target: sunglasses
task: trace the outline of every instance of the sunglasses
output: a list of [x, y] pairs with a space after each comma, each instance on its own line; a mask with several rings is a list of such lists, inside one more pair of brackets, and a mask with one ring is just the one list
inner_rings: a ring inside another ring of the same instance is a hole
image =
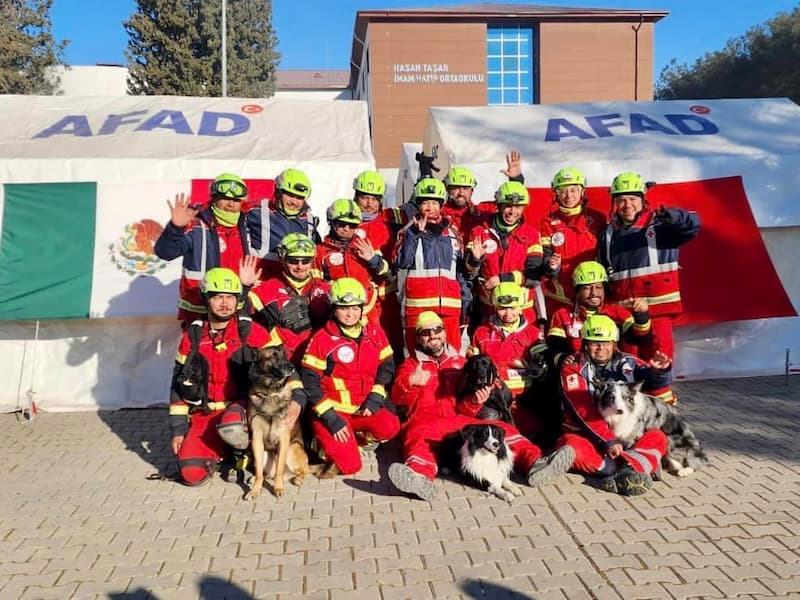
[[515, 194], [509, 194], [502, 197], [502, 202], [514, 204], [520, 202], [524, 202], [525, 198], [523, 195], [514, 193]]
[[359, 228], [357, 227], [360, 225], [351, 223], [344, 221], [337, 220], [335, 221], [334, 222], [334, 226], [337, 227], [353, 229]]
[[243, 199], [247, 194], [247, 187], [238, 181], [230, 180], [220, 180], [212, 182], [210, 190], [212, 196], [220, 196], [235, 199]]
[[311, 263], [313, 259], [311, 258], [290, 258], [285, 259], [286, 263], [292, 265], [307, 265]]
[[424, 337], [428, 337], [435, 334], [440, 334], [444, 329], [444, 327], [440, 325], [430, 328], [422, 329], [417, 332], [419, 336]]

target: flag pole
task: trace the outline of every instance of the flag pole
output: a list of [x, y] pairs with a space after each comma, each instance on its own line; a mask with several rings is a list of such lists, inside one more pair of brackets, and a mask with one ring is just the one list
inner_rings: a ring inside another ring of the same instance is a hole
[[222, 0], [221, 33], [221, 63], [222, 93], [222, 97], [227, 97], [227, 45], [226, 8], [227, 0]]

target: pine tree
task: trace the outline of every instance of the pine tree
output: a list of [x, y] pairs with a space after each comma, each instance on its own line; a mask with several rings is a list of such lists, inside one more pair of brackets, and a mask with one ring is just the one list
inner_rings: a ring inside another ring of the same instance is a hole
[[[137, 10], [125, 24], [128, 33], [129, 91], [134, 94], [154, 94], [212, 96], [221, 96], [221, 0], [137, 0]], [[228, 95], [235, 96], [268, 97], [274, 93], [275, 70], [279, 56], [274, 49], [278, 44], [271, 25], [271, 0], [228, 0], [226, 13], [227, 27]]]
[[784, 96], [800, 103], [800, 10], [798, 6], [791, 13], [780, 13], [762, 25], [751, 28], [742, 36], [729, 40], [724, 49], [706, 54], [691, 67], [674, 61], [661, 72], [656, 89], [656, 98], [661, 99], [714, 98], [743, 98]]
[[57, 42], [52, 34], [52, 26], [50, 14], [53, 0], [1, 0], [0, 5], [0, 94], [54, 94], [59, 85], [59, 78], [53, 72], [52, 67], [64, 64], [63, 53], [68, 41]]

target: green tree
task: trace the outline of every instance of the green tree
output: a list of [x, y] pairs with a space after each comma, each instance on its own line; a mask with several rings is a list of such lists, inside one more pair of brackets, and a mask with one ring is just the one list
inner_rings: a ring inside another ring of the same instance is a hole
[[706, 54], [690, 67], [674, 60], [661, 72], [655, 94], [657, 99], [788, 97], [800, 104], [800, 20], [800, 6], [789, 13], [781, 12], [764, 24], [751, 28], [742, 36], [729, 40], [724, 49]]
[[[221, 0], [137, 0], [137, 9], [125, 25], [129, 37], [127, 53], [129, 65], [129, 91], [134, 94], [155, 94], [209, 96], [221, 96]], [[271, 0], [228, 0], [226, 13], [227, 29], [227, 67], [228, 96], [269, 97], [275, 93], [275, 76], [279, 55], [275, 50], [278, 43], [271, 24]]]
[[54, 74], [52, 67], [64, 64], [63, 53], [68, 41], [57, 42], [53, 36], [50, 12], [54, 0], [0, 0], [0, 94], [54, 94], [59, 85], [59, 77]]

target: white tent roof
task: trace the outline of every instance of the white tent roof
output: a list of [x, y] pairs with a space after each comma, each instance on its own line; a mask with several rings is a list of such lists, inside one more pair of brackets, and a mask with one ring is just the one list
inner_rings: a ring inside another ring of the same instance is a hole
[[741, 175], [757, 222], [762, 227], [800, 224], [800, 168], [800, 108], [789, 99], [692, 100], [649, 102], [614, 102], [546, 105], [431, 108], [424, 143], [427, 154], [435, 144], [439, 146], [440, 158], [436, 164], [446, 170], [452, 164], [467, 165], [475, 171], [479, 184], [476, 197], [488, 199], [504, 178], [499, 172], [509, 148], [518, 148], [523, 156], [526, 184], [532, 187], [548, 187], [553, 174], [561, 167], [571, 165], [581, 169], [586, 175], [590, 185], [606, 185], [617, 172], [638, 171], [645, 179], [663, 182]]

